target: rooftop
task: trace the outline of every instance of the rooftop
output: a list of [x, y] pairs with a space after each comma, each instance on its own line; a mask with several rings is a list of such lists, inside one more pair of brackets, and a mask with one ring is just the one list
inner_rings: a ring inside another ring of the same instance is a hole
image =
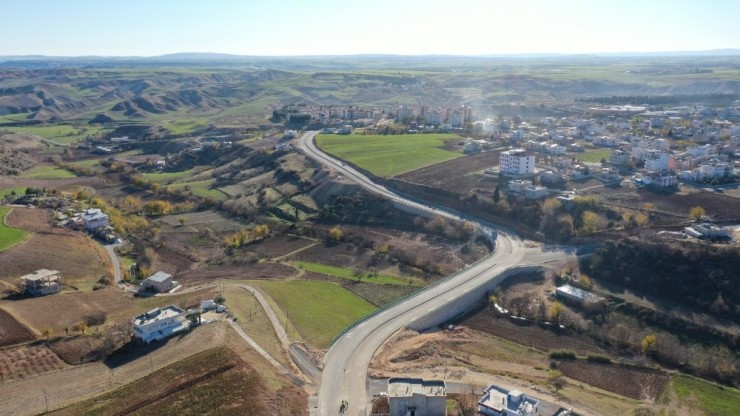
[[510, 391], [500, 386], [492, 385], [486, 389], [486, 393], [478, 404], [494, 410], [500, 412], [506, 409], [515, 413], [525, 415], [534, 414], [535, 408], [538, 405], [539, 401], [522, 393], [521, 391], [515, 390]]
[[54, 278], [58, 278], [60, 272], [56, 270], [41, 269], [31, 273], [23, 276], [19, 279], [32, 281], [45, 280]]
[[144, 325], [161, 320], [165, 319], [179, 316], [184, 314], [184, 310], [177, 307], [173, 305], [170, 305], [165, 307], [153, 309], [141, 315], [135, 317], [133, 320], [134, 325], [139, 326]]
[[426, 380], [414, 378], [390, 378], [388, 381], [388, 393], [389, 397], [410, 397], [416, 394], [428, 396], [446, 396], [446, 391], [445, 382], [441, 380]]
[[557, 293], [567, 294], [575, 297], [583, 301], [597, 302], [603, 299], [599, 296], [592, 293], [567, 284], [556, 288]]
[[172, 275], [162, 271], [159, 271], [154, 274], [146, 279], [150, 281], [155, 282], [161, 283], [172, 277]]

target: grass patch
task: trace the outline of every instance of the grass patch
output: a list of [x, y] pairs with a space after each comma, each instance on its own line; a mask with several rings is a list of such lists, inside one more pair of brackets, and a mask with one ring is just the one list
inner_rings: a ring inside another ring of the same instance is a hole
[[584, 162], [599, 163], [603, 159], [608, 160], [612, 153], [612, 149], [600, 149], [598, 150], [590, 151], [577, 155], [576, 159]]
[[351, 323], [373, 311], [375, 307], [361, 298], [353, 294], [334, 283], [322, 281], [252, 281], [248, 283], [258, 288], [268, 295], [277, 305], [280, 311], [294, 326], [301, 338], [317, 348], [327, 348], [333, 337]]
[[61, 179], [72, 178], [76, 177], [73, 173], [65, 169], [60, 168], [55, 166], [45, 165], [40, 165], [42, 166], [37, 166], [23, 173], [20, 177], [24, 178], [35, 179]]
[[446, 134], [412, 134], [410, 135], [318, 135], [316, 139], [318, 145], [327, 152], [337, 157], [348, 161], [379, 176], [389, 177], [425, 166], [462, 156], [462, 154], [442, 149], [446, 139], [455, 139], [457, 136]]
[[[673, 392], [682, 405], [687, 405], [691, 407], [697, 408], [709, 415], [735, 415], [740, 414], [740, 390], [731, 387], [721, 386], [699, 379], [681, 375], [673, 378], [667, 392]], [[667, 393], [662, 397], [665, 398]]]
[[326, 265], [318, 263], [299, 261], [291, 261], [292, 265], [309, 271], [329, 276], [337, 277], [354, 281], [378, 284], [385, 284], [405, 286], [422, 286], [417, 282], [408, 279], [402, 279], [397, 277], [377, 274], [371, 276], [371, 273], [363, 273], [356, 270]]
[[29, 126], [9, 127], [7, 129], [20, 134], [28, 134], [38, 136], [57, 143], [64, 144], [70, 144], [83, 139], [88, 136], [94, 135], [102, 133], [105, 128], [88, 126], [78, 127], [66, 124], [58, 124], [60, 125], [36, 126]]
[[185, 171], [173, 172], [149, 173], [142, 174], [150, 181], [161, 184], [167, 184], [194, 175], [194, 169], [190, 169]]
[[10, 210], [10, 208], [4, 207], [0, 207], [0, 252], [14, 246], [20, 242], [26, 237], [27, 233], [26, 231], [10, 227], [5, 224], [5, 217]]
[[16, 187], [14, 188], [8, 188], [0, 189], [0, 199], [3, 199], [12, 193], [15, 192], [16, 195], [23, 195], [26, 193], [27, 187]]
[[181, 189], [185, 188], [192, 192], [194, 195], [206, 198], [207, 197], [219, 201], [223, 201], [228, 199], [228, 195], [222, 191], [216, 188], [211, 188], [216, 179], [205, 180], [192, 182], [180, 183], [170, 186], [175, 189]]

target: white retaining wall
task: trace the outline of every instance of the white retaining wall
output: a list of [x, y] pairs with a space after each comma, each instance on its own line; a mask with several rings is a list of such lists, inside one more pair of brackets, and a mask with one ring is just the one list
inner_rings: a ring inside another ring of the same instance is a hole
[[508, 269], [465, 294], [432, 311], [408, 325], [407, 328], [420, 332], [432, 328], [449, 321], [469, 311], [476, 306], [481, 299], [487, 298], [488, 294], [505, 281], [508, 277], [522, 273], [527, 273], [541, 270], [541, 266], [516, 266]]

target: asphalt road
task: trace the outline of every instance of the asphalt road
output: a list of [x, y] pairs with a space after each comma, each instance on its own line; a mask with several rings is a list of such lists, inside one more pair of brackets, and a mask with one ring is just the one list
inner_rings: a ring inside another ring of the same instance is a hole
[[[539, 248], [530, 248], [520, 237], [509, 231], [488, 223], [481, 223], [483, 229], [489, 228], [496, 231], [496, 248], [494, 253], [459, 273], [453, 278], [431, 287], [415, 296], [376, 315], [350, 330], [335, 342], [326, 354], [319, 393], [317, 413], [322, 416], [338, 414], [342, 401], [349, 401], [347, 415], [367, 415], [369, 410], [366, 384], [368, 365], [375, 352], [393, 333], [427, 314], [487, 282], [507, 269], [514, 266], [540, 264], [564, 257], [561, 250], [543, 250]], [[299, 138], [299, 145], [309, 157], [340, 172], [367, 190], [390, 199], [396, 203], [455, 219], [473, 219], [437, 206], [426, 205], [410, 199], [375, 183], [359, 172], [322, 152], [315, 146], [314, 139], [317, 132], [308, 132]]]

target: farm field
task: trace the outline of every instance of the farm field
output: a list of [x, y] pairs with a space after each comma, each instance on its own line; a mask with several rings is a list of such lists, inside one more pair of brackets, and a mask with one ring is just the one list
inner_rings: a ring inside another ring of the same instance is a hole
[[124, 414], [133, 413], [141, 415], [185, 415], [218, 414], [224, 413], [257, 416], [271, 413], [278, 404], [268, 398], [270, 392], [263, 377], [248, 364], [228, 348], [215, 348], [200, 353], [164, 368], [142, 379], [90, 400], [84, 401], [64, 409], [51, 413], [57, 415], [75, 415], [84, 413], [90, 415]]
[[721, 386], [699, 379], [687, 376], [680, 375], [673, 378], [658, 403], [662, 405], [667, 405], [668, 411], [677, 407], [689, 411], [693, 414], [702, 414], [710, 416], [731, 415], [740, 414], [740, 390], [731, 387]]
[[119, 357], [107, 363], [99, 362], [78, 366], [73, 366], [57, 371], [53, 371], [40, 376], [27, 378], [6, 383], [0, 384], [0, 397], [4, 398], [2, 412], [15, 415], [36, 414], [44, 413], [46, 406], [51, 410], [70, 405], [80, 400], [104, 393], [118, 386], [125, 385], [200, 352], [223, 345], [226, 341], [226, 324], [214, 323], [196, 329], [182, 336], [171, 338], [163, 342], [150, 346], [143, 355], [141, 351]]
[[359, 282], [363, 281], [367, 283], [382, 285], [382, 284], [406, 286], [414, 285], [415, 286], [420, 286], [419, 282], [409, 279], [404, 279], [392, 276], [388, 276], [379, 274], [375, 275], [356, 271], [351, 269], [332, 266], [316, 263], [301, 261], [292, 261], [291, 264], [301, 269], [321, 274]]
[[481, 180], [481, 174], [484, 170], [498, 165], [499, 161], [500, 150], [495, 150], [474, 155], [468, 155], [427, 166], [397, 175], [396, 179], [412, 182], [459, 193], [475, 188], [483, 189], [492, 192], [498, 183], [498, 178], [488, 178]]
[[669, 379], [667, 375], [657, 370], [639, 368], [614, 364], [600, 364], [577, 360], [565, 360], [558, 365], [558, 369], [566, 376], [586, 383], [593, 386], [628, 397], [639, 400], [645, 399], [654, 400], [660, 397]]
[[19, 134], [28, 134], [38, 136], [47, 139], [56, 143], [69, 144], [79, 141], [89, 135], [94, 135], [103, 132], [105, 129], [98, 127], [77, 127], [66, 124], [56, 124], [58, 125], [40, 126], [31, 126], [13, 127], [9, 129]]
[[351, 323], [373, 311], [375, 307], [363, 299], [355, 295], [336, 284], [323, 281], [301, 281], [297, 280], [284, 282], [266, 281], [251, 281], [247, 283], [261, 290], [278, 306], [279, 312], [293, 324], [299, 336], [308, 343], [318, 348], [327, 348], [334, 336]]
[[216, 179], [209, 179], [200, 181], [177, 183], [170, 186], [174, 189], [185, 189], [191, 191], [194, 195], [204, 197], [211, 198], [218, 201], [223, 201], [228, 199], [228, 195], [218, 189], [211, 187], [215, 180]]
[[46, 373], [51, 371], [60, 370], [68, 367], [60, 358], [45, 345], [40, 344], [32, 345], [4, 349], [0, 350], [0, 383], [3, 383], [15, 380]]
[[318, 135], [316, 139], [318, 146], [328, 153], [352, 163], [379, 176], [389, 177], [425, 166], [462, 156], [462, 154], [444, 150], [445, 140], [457, 138], [453, 135], [443, 134], [420, 134], [416, 135]]
[[34, 334], [27, 328], [20, 323], [8, 313], [4, 310], [0, 309], [0, 347], [3, 346], [16, 344], [34, 339]]
[[14, 188], [6, 188], [0, 189], [0, 199], [2, 199], [14, 192], [19, 195], [26, 193], [27, 187], [16, 187]]
[[194, 169], [190, 169], [188, 170], [173, 172], [146, 173], [142, 175], [150, 181], [156, 183], [164, 184], [168, 184], [194, 175]]
[[39, 165], [23, 173], [20, 177], [24, 178], [35, 179], [61, 179], [72, 178], [77, 177], [73, 173], [65, 169], [60, 168], [55, 166], [47, 165]]
[[7, 225], [6, 216], [10, 212], [10, 208], [4, 207], [0, 207], [0, 253], [14, 246], [22, 241], [26, 237], [27, 233], [23, 230], [11, 227]]

